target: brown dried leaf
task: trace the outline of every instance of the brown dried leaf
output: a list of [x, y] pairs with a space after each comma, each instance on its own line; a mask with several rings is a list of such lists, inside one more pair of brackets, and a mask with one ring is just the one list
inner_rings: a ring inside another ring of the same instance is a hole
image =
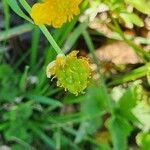
[[120, 41], [115, 41], [117, 42], [114, 42], [110, 44], [103, 46], [98, 49], [97, 48], [96, 55], [100, 61], [106, 62], [109, 61], [107, 62], [112, 62], [117, 65], [122, 64], [134, 64], [141, 63], [141, 61], [137, 55], [132, 48], [125, 43]]

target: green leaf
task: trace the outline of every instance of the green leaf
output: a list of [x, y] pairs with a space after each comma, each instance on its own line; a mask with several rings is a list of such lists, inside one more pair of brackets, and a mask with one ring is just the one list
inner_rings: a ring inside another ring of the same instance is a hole
[[14, 12], [19, 16], [32, 23], [33, 23], [31, 19], [27, 16], [25, 14], [20, 8], [18, 5], [17, 1], [15, 0], [7, 0], [7, 2]]
[[132, 110], [136, 105], [136, 103], [137, 99], [136, 94], [134, 90], [135, 89], [129, 88], [130, 89], [126, 90], [122, 97], [120, 98], [117, 104], [116, 113], [118, 113], [122, 116], [128, 120], [133, 121], [131, 122], [136, 122], [137, 120], [135, 116], [133, 115]]
[[[56, 123], [60, 124], [75, 123], [79, 123], [83, 121], [90, 120], [88, 119], [93, 118], [99, 115], [100, 114], [95, 114], [92, 116], [86, 115], [80, 112], [74, 112], [76, 113], [71, 113], [63, 115], [53, 115], [53, 117], [49, 116], [49, 118], [48, 119], [55, 123], [58, 122]], [[55, 119], [55, 122], [54, 121]]]
[[115, 78], [114, 79], [113, 81], [109, 83], [109, 85], [113, 85], [122, 83], [130, 81], [135, 80], [144, 76], [147, 74], [147, 66], [145, 65], [143, 66], [142, 66], [131, 71], [127, 74], [123, 76], [119, 76]]
[[28, 124], [29, 117], [32, 115], [32, 103], [30, 102], [26, 102], [28, 103], [23, 103], [17, 106], [12, 107], [10, 111], [9, 109], [9, 112], [5, 113], [4, 118], [5, 120], [9, 122], [9, 126], [7, 130], [4, 133], [6, 139], [9, 140], [15, 140], [15, 138], [16, 138], [27, 141], [28, 142], [32, 141], [32, 136], [27, 132]]
[[22, 75], [19, 86], [21, 91], [25, 91], [26, 87], [27, 79], [29, 68], [29, 66], [26, 66], [23, 74]]
[[[93, 118], [86, 121], [84, 121], [81, 123], [79, 128], [76, 134], [75, 141], [75, 143], [80, 143], [87, 135], [91, 135], [95, 134], [98, 128], [100, 128], [100, 127], [102, 124], [102, 119], [99, 115], [98, 117]], [[94, 121], [94, 125], [93, 123]]]
[[77, 150], [81, 150], [82, 149], [78, 146], [80, 145], [78, 145], [72, 141], [72, 139], [70, 137], [63, 134], [61, 140], [62, 140], [61, 143], [64, 150], [67, 150], [69, 146], [69, 149]]
[[143, 21], [135, 14], [131, 13], [133, 14], [129, 13], [120, 13], [120, 17], [123, 19], [127, 26], [127, 27], [132, 28], [133, 28], [133, 25], [136, 25], [140, 27], [143, 27], [144, 25]]
[[36, 150], [32, 147], [27, 143], [26, 143], [23, 141], [19, 139], [14, 139], [16, 140], [18, 144], [12, 144], [11, 146], [11, 150], [27, 150], [25, 149], [32, 150]]
[[[91, 117], [92, 118], [91, 119], [84, 121], [82, 121], [76, 135], [75, 141], [76, 143], [80, 143], [87, 134], [94, 134], [97, 130], [102, 124], [101, 114], [104, 109], [106, 105], [106, 96], [104, 92], [102, 87], [90, 87], [87, 92], [85, 96], [84, 95], [84, 100], [82, 101], [81, 108], [81, 112], [87, 116]], [[95, 114], [99, 114], [99, 116], [93, 117], [92, 116], [95, 116]], [[93, 123], [94, 121], [94, 125]]]
[[0, 40], [0, 41], [4, 41], [14, 37], [16, 37], [27, 32], [31, 31], [33, 29], [33, 25], [30, 23], [24, 23], [26, 24], [19, 25], [12, 28], [7, 31], [5, 30], [6, 31], [1, 31]]
[[29, 94], [27, 94], [24, 96], [36, 102], [43, 104], [56, 106], [60, 107], [64, 105], [60, 102], [54, 99], [47, 97], [39, 95]]
[[87, 133], [87, 129], [88, 130], [90, 126], [89, 122], [84, 121], [84, 122], [81, 123], [76, 135], [75, 139], [75, 143], [80, 143], [83, 139]]
[[54, 141], [47, 135], [39, 128], [37, 127], [33, 124], [30, 125], [32, 126], [30, 126], [32, 130], [36, 135], [38, 137], [51, 149], [53, 150], [56, 149], [56, 145]]
[[127, 141], [128, 137], [130, 134], [132, 130], [132, 128], [128, 121], [120, 116], [118, 115], [119, 116], [114, 116], [109, 119], [108, 122], [108, 127], [112, 135], [112, 140], [114, 148], [114, 150], [126, 150], [127, 148]]
[[32, 112], [32, 102], [28, 102], [26, 103], [22, 103], [19, 105], [13, 106], [9, 112], [5, 113], [5, 114], [4, 118], [7, 120], [16, 122], [14, 121], [19, 120], [20, 120], [22, 121], [27, 119], [31, 116]]
[[143, 131], [147, 131], [150, 130], [150, 106], [148, 102], [143, 99], [141, 99], [143, 100], [139, 102], [137, 106], [133, 109], [133, 113], [139, 121], [140, 123], [139, 122], [139, 126]]
[[134, 93], [134, 89], [133, 91], [130, 87], [127, 91], [126, 89], [126, 91], [120, 99], [118, 104], [120, 108], [121, 106], [121, 109], [126, 110], [131, 110], [134, 106], [135, 108], [136, 102], [136, 94]]
[[88, 27], [88, 23], [86, 22], [82, 22], [84, 23], [80, 23], [69, 36], [65, 43], [63, 48], [61, 49], [66, 53], [71, 49], [78, 39], [82, 33], [83, 30], [86, 29], [87, 25]]
[[147, 79], [149, 86], [150, 84], [150, 64], [148, 62], [147, 67]]
[[139, 133], [136, 137], [136, 141], [138, 145], [143, 149], [141, 150], [149, 150], [150, 148], [150, 132], [144, 133], [140, 132], [142, 133]]
[[15, 100], [16, 97], [17, 99], [17, 97], [19, 93], [18, 94], [18, 89], [17, 88], [13, 88], [13, 90], [10, 89], [12, 88], [5, 88], [4, 90], [4, 88], [0, 90], [0, 102], [6, 102], [10, 101], [11, 102]]
[[9, 78], [9, 77], [5, 75], [8, 75], [13, 74], [13, 68], [12, 70], [11, 66], [5, 64], [1, 64], [0, 67], [0, 81], [4, 80], [4, 78]]
[[147, 77], [148, 84], [150, 85], [150, 71], [148, 69], [147, 73], [146, 77]]
[[103, 111], [106, 108], [107, 102], [106, 102], [108, 97], [104, 91], [104, 88], [101, 86], [95, 87], [97, 86], [92, 86], [94, 87], [89, 87], [84, 99], [84, 101], [82, 101], [81, 111], [86, 114], [91, 115], [96, 114]]
[[18, 94], [19, 93], [18, 88], [16, 85], [17, 85], [18, 79], [19, 77], [16, 71], [15, 73], [11, 66], [3, 64], [1, 65], [0, 66], [0, 102], [5, 101], [3, 102], [9, 101], [13, 101]]
[[141, 12], [145, 14], [150, 15], [150, 4], [147, 3], [146, 0], [125, 0], [126, 3], [131, 5]]

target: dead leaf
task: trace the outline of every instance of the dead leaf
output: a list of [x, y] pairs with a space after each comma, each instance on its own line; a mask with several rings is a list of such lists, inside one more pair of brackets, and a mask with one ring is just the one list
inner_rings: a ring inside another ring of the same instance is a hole
[[107, 62], [112, 62], [117, 65], [122, 64], [134, 64], [141, 63], [141, 61], [137, 55], [132, 48], [125, 43], [120, 41], [115, 41], [117, 42], [114, 42], [110, 44], [103, 46], [96, 50], [96, 55], [100, 61]]

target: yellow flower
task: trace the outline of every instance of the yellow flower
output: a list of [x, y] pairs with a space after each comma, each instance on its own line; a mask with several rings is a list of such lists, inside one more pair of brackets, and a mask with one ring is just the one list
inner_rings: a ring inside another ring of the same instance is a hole
[[56, 28], [59, 27], [61, 27], [63, 23], [67, 22], [65, 21], [70, 21], [73, 17], [74, 15], [78, 15], [80, 11], [79, 8], [79, 4], [80, 4], [82, 0], [44, 0], [43, 3], [37, 3], [33, 5], [31, 12], [31, 16], [33, 19], [35, 23], [35, 24], [40, 25], [44, 24], [51, 25]]
[[67, 90], [76, 95], [78, 95], [78, 93], [83, 93], [83, 90], [87, 87], [88, 81], [91, 75], [91, 71], [88, 60], [87, 58], [77, 58], [77, 55], [78, 51], [72, 51], [69, 55], [65, 56], [66, 55], [58, 55], [55, 61], [51, 62], [47, 67], [46, 72], [48, 78], [51, 78], [49, 77], [54, 76], [54, 78], [57, 78], [57, 85], [61, 87], [64, 87], [66, 91]]

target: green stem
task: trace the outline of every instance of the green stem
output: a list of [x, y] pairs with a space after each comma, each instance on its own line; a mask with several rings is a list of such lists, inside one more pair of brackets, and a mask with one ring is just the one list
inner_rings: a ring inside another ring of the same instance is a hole
[[95, 54], [95, 50], [94, 45], [89, 34], [86, 30], [86, 29], [82, 31], [82, 34], [88, 47], [90, 52], [92, 55], [94, 61], [97, 66], [97, 72], [100, 76], [99, 79], [102, 89], [105, 96], [106, 100], [110, 113], [113, 113], [112, 104], [111, 100], [108, 93], [107, 88], [105, 83], [104, 78], [100, 71], [100, 67], [101, 67], [99, 63]]
[[45, 26], [46, 25], [42, 25], [38, 27], [40, 28], [40, 29], [43, 33], [49, 42], [58, 54], [62, 53], [60, 54], [64, 53], [62, 51], [52, 36], [48, 30]]
[[[40, 25], [39, 27], [40, 29], [43, 33], [49, 42], [57, 53], [57, 54], [61, 54], [59, 53], [63, 54], [62, 50], [60, 48], [52, 36], [48, 30], [45, 25]], [[31, 10], [31, 8], [27, 2], [25, 1], [27, 0], [21, 0], [19, 1], [26, 11], [30, 14]]]

